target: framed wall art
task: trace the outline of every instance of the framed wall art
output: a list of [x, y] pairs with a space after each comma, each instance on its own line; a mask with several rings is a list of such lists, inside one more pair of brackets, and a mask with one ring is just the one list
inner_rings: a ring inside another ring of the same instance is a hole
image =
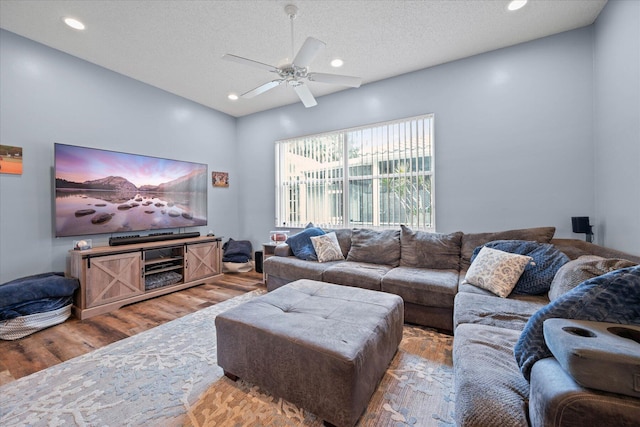
[[23, 158], [22, 147], [11, 146], [7, 145], [0, 145], [0, 173], [9, 174], [14, 174], [21, 175], [23, 168]]
[[229, 180], [228, 173], [224, 172], [212, 172], [212, 183], [213, 187], [229, 187]]

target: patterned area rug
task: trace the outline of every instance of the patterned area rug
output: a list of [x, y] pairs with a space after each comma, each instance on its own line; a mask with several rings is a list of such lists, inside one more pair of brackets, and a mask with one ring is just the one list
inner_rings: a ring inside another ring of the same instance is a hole
[[[180, 426], [321, 426], [323, 422], [310, 413], [243, 381], [233, 382], [226, 378], [216, 363], [215, 317], [222, 312], [264, 292], [254, 291], [199, 311], [0, 387], [0, 425], [5, 426]], [[397, 353], [359, 422], [358, 426], [453, 426], [453, 392], [451, 355], [453, 338], [426, 328], [405, 325], [404, 336]]]
[[[365, 412], [359, 420], [357, 426], [395, 427], [408, 426], [454, 426], [453, 408], [454, 404], [451, 355], [453, 338], [430, 329], [416, 326], [405, 325], [401, 344], [397, 353], [374, 394]], [[305, 426], [322, 427], [322, 421], [310, 413], [284, 400], [275, 397], [257, 387], [240, 380], [235, 383], [224, 377], [209, 388], [189, 411], [186, 425], [195, 427], [234, 426]]]

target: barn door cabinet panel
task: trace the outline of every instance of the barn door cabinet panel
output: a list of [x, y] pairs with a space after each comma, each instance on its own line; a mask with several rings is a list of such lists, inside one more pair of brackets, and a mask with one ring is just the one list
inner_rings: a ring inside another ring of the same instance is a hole
[[220, 253], [219, 242], [207, 242], [209, 243], [191, 244], [185, 246], [185, 281], [191, 281], [196, 280], [220, 274]]
[[220, 238], [212, 236], [176, 240], [116, 246], [98, 247], [82, 251], [74, 250], [70, 251], [69, 275], [80, 280], [80, 288], [75, 297], [73, 311], [78, 318], [83, 319], [113, 311], [125, 305], [201, 284], [212, 278], [221, 274], [221, 253]]
[[144, 290], [141, 279], [143, 275], [141, 269], [141, 253], [128, 253], [115, 255], [96, 257], [91, 259], [91, 263], [87, 266], [86, 277], [87, 282], [93, 284], [87, 288], [86, 297], [86, 307], [93, 307], [128, 298], [134, 296], [142, 294]]

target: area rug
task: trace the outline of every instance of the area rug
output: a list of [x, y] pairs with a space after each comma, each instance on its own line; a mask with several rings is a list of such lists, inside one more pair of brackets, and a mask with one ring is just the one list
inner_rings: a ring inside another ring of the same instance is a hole
[[[199, 426], [321, 426], [322, 422], [313, 415], [246, 382], [231, 382], [216, 364], [215, 316], [265, 292], [257, 290], [212, 306], [0, 387], [0, 426]], [[398, 351], [358, 424], [362, 426], [440, 426], [453, 425], [453, 397], [451, 355], [453, 338], [427, 328], [405, 325], [403, 338]]]

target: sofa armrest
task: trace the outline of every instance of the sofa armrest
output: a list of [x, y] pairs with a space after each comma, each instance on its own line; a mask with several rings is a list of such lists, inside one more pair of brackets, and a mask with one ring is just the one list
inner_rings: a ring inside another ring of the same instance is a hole
[[581, 427], [589, 425], [612, 425], [612, 421], [616, 426], [637, 426], [640, 419], [640, 399], [623, 395], [592, 390], [583, 387], [576, 383], [571, 376], [565, 372], [555, 358], [546, 358], [535, 363], [531, 372], [529, 412], [531, 427]]
[[285, 243], [284, 243], [277, 245], [274, 250], [274, 255], [283, 257], [292, 256], [294, 255], [289, 245]]

